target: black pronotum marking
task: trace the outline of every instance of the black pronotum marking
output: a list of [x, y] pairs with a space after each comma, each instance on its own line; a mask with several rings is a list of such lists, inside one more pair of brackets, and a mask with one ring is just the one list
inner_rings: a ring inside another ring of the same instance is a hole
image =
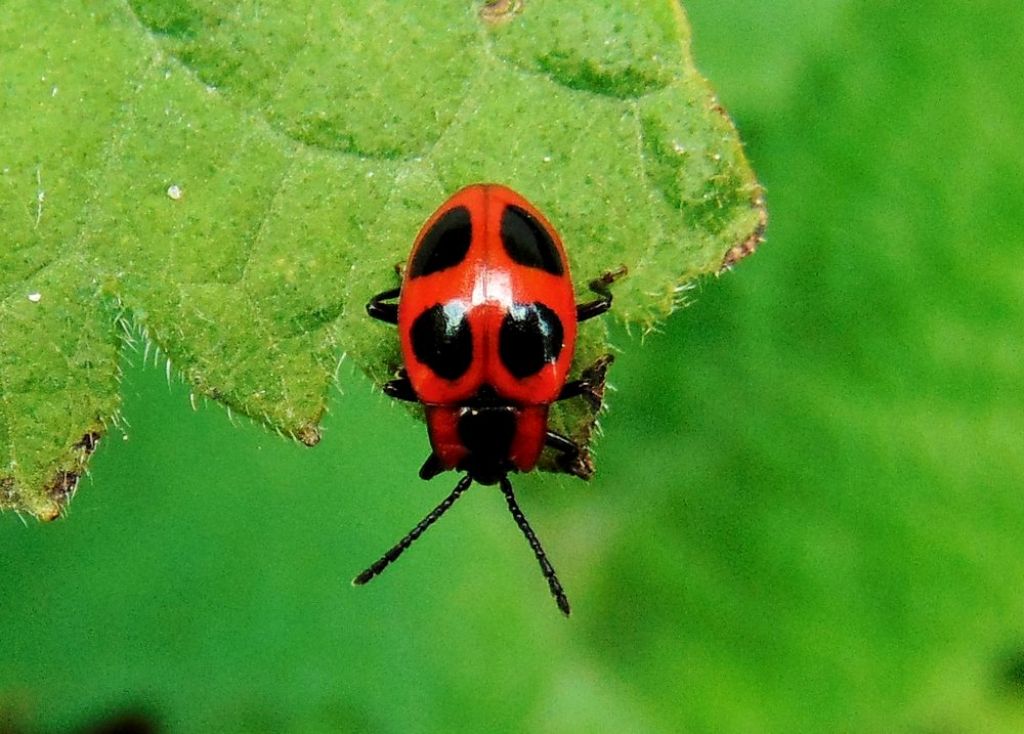
[[504, 248], [512, 260], [521, 265], [542, 270], [557, 276], [564, 274], [564, 266], [559, 252], [549, 233], [536, 219], [525, 210], [510, 204], [503, 211], [501, 223], [501, 238]]
[[465, 308], [460, 301], [451, 301], [446, 304], [438, 304], [426, 310], [414, 320], [411, 330], [411, 341], [416, 358], [427, 366], [440, 377], [453, 381], [467, 372], [472, 360], [472, 335]]
[[538, 372], [546, 364], [556, 361], [563, 346], [564, 333], [562, 323], [554, 311], [541, 302], [515, 304], [509, 309], [502, 322], [499, 334], [499, 354], [502, 361], [511, 374], [518, 378], [525, 378]]
[[470, 212], [465, 206], [459, 206], [449, 211], [436, 221], [423, 236], [410, 265], [408, 274], [411, 279], [437, 272], [459, 264], [465, 257], [471, 244], [472, 236], [472, 228]]

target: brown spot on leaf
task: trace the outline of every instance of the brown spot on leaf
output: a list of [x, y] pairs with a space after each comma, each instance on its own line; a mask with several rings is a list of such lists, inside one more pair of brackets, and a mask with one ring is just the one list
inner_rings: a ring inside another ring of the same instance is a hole
[[14, 480], [10, 477], [0, 477], [0, 507], [9, 506], [13, 506], [15, 503], [15, 497]]
[[595, 472], [595, 467], [592, 454], [588, 446], [584, 446], [577, 457], [567, 468], [566, 473], [570, 474], [586, 481], [590, 480]]
[[101, 434], [96, 431], [90, 431], [83, 435], [79, 442], [76, 443], [73, 448], [83, 451], [87, 456], [92, 454], [95, 450], [101, 438]]
[[482, 20], [491, 25], [499, 25], [507, 22], [524, 11], [525, 0], [490, 0], [480, 9], [480, 16]]
[[31, 512], [39, 521], [48, 522], [59, 518], [75, 494], [82, 474], [85, 470], [90, 456], [94, 453], [102, 437], [103, 425], [98, 421], [83, 434], [80, 439], [70, 445], [62, 458], [60, 466], [52, 472], [48, 481], [44, 482], [41, 487], [34, 484], [27, 488], [22, 486], [19, 490], [13, 477], [0, 477], [0, 508]]
[[295, 433], [295, 437], [303, 444], [311, 447], [317, 445], [321, 439], [321, 432], [319, 426], [313, 423], [302, 425]]
[[764, 234], [767, 223], [767, 213], [762, 192], [759, 189], [752, 202], [752, 206], [757, 209], [759, 218], [758, 223], [751, 235], [744, 240], [727, 251], [719, 268], [718, 275], [729, 270], [742, 259], [755, 252], [760, 244], [764, 241]]
[[57, 508], [52, 515], [41, 519], [48, 520], [54, 519], [59, 515], [61, 510], [72, 498], [77, 488], [80, 476], [79, 472], [69, 471], [58, 471], [45, 490], [47, 496], [55, 502]]

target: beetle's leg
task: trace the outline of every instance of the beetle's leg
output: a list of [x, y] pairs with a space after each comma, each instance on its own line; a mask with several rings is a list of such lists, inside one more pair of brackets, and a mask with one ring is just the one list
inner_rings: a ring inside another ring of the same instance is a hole
[[418, 398], [405, 371], [403, 369], [399, 377], [388, 382], [383, 385], [382, 389], [385, 394], [394, 399], [412, 402], [417, 402]]
[[557, 452], [553, 459], [558, 471], [586, 480], [591, 478], [593, 474], [593, 466], [589, 453], [585, 453], [578, 443], [567, 437], [554, 431], [548, 430], [545, 436], [545, 446], [553, 449]]
[[600, 409], [602, 402], [601, 398], [598, 394], [595, 384], [586, 379], [581, 379], [566, 383], [555, 400], [560, 401], [578, 397], [583, 397], [595, 412]]
[[384, 302], [398, 297], [400, 293], [400, 288], [395, 288], [375, 295], [369, 302], [366, 307], [367, 312], [372, 318], [395, 325], [398, 320], [398, 306], [394, 303], [384, 303]]
[[438, 456], [432, 452], [425, 461], [419, 471], [420, 478], [424, 480], [429, 480], [446, 470]]
[[577, 321], [581, 322], [602, 314], [611, 308], [613, 298], [610, 288], [611, 284], [628, 272], [626, 266], [624, 265], [613, 271], [608, 271], [598, 278], [590, 282], [589, 286], [590, 290], [597, 294], [600, 298], [576, 306], [577, 314]]
[[574, 461], [578, 458], [581, 452], [581, 447], [569, 438], [561, 434], [551, 430], [547, 430], [545, 437], [545, 445], [559, 452], [558, 463], [564, 467], [571, 466]]
[[614, 355], [608, 354], [599, 358], [591, 365], [582, 372], [580, 379], [568, 382], [564, 386], [555, 400], [560, 401], [581, 396], [585, 398], [587, 402], [595, 412], [600, 410], [606, 385], [606, 374], [608, 366], [614, 361]]

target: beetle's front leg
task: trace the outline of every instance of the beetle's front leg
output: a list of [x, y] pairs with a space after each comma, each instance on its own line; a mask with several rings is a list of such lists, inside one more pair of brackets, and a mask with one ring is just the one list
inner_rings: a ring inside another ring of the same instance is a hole
[[399, 377], [388, 382], [383, 385], [382, 389], [385, 394], [394, 399], [411, 402], [418, 402], [419, 399], [414, 390], [405, 370], [404, 369], [399, 373]]
[[598, 299], [576, 306], [577, 314], [577, 321], [581, 322], [595, 317], [608, 311], [611, 307], [613, 299], [610, 288], [611, 284], [628, 273], [627, 266], [623, 265], [613, 271], [608, 271], [598, 278], [590, 282], [589, 289], [598, 295]]
[[385, 301], [389, 301], [398, 297], [400, 293], [401, 288], [395, 288], [380, 293], [376, 295], [367, 303], [366, 308], [368, 315], [375, 319], [397, 326], [398, 318], [398, 305], [395, 303], [385, 303]]

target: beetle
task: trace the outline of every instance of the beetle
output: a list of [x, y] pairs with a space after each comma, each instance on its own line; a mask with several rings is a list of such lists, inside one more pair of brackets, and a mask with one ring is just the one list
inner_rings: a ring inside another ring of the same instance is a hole
[[626, 271], [623, 267], [589, 283], [597, 299], [577, 305], [565, 252], [557, 232], [539, 210], [513, 190], [501, 184], [474, 184], [457, 191], [426, 221], [416, 239], [403, 272], [401, 286], [375, 295], [366, 306], [370, 317], [398, 327], [404, 367], [382, 390], [394, 399], [422, 403], [432, 451], [418, 473], [425, 481], [448, 469], [465, 472], [451, 493], [398, 543], [352, 581], [358, 586], [367, 583], [394, 561], [456, 502], [472, 483], [499, 486], [513, 517], [532, 549], [559, 609], [568, 616], [571, 606], [552, 565], [516, 500], [508, 474], [533, 470], [545, 446], [557, 452], [559, 469], [570, 472], [582, 449], [574, 441], [548, 427], [549, 407], [555, 402], [581, 396], [600, 408], [604, 371], [612, 356], [604, 357], [578, 380], [567, 381], [574, 354], [578, 323], [605, 313], [612, 305], [611, 283]]

